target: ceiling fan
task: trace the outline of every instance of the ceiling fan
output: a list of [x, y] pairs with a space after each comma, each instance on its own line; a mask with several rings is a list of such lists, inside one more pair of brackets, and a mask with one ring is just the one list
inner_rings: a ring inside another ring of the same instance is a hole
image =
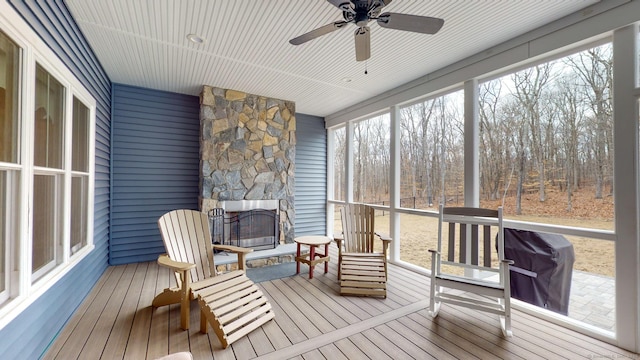
[[289, 42], [294, 45], [299, 45], [336, 30], [343, 27], [350, 22], [357, 26], [355, 33], [355, 41], [356, 61], [362, 61], [367, 60], [370, 56], [370, 28], [366, 25], [372, 20], [376, 20], [381, 27], [427, 34], [434, 34], [438, 32], [444, 23], [443, 19], [431, 17], [387, 12], [380, 14], [382, 8], [392, 2], [392, 0], [326, 0], [330, 3], [342, 11], [344, 20], [334, 22], [323, 26], [292, 39]]

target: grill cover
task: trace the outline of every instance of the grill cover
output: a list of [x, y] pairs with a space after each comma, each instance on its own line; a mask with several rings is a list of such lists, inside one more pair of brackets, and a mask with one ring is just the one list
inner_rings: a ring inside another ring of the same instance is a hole
[[566, 315], [568, 314], [570, 291], [573, 265], [575, 260], [573, 245], [562, 235], [535, 232], [504, 228], [505, 258], [515, 262], [511, 267], [510, 281], [512, 297], [549, 310]]

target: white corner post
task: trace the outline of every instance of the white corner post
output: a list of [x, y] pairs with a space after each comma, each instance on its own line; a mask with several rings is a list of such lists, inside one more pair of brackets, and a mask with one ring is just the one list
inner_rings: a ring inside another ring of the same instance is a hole
[[400, 124], [401, 118], [399, 106], [395, 105], [390, 108], [390, 162], [389, 178], [390, 190], [390, 237], [394, 240], [391, 242], [390, 257], [391, 261], [396, 262], [400, 260], [400, 214], [396, 211], [400, 206], [400, 152]]
[[479, 169], [479, 125], [478, 108], [479, 104], [478, 97], [478, 85], [477, 78], [464, 82], [464, 204], [468, 207], [479, 207], [479, 184], [480, 180]]
[[615, 245], [616, 336], [619, 346], [635, 352], [640, 352], [640, 300], [639, 277], [640, 247], [639, 215], [640, 200], [638, 186], [640, 172], [638, 171], [640, 145], [639, 140], [639, 121], [638, 100], [640, 93], [638, 86], [638, 23], [615, 30], [613, 38], [613, 112], [615, 153], [614, 160], [614, 204], [616, 240]]
[[354, 147], [354, 129], [355, 125], [353, 121], [349, 121], [346, 126], [345, 141], [345, 183], [343, 187], [345, 191], [344, 196], [345, 202], [348, 204], [353, 203], [353, 183], [354, 173], [353, 169]]
[[[335, 200], [335, 129], [327, 129], [327, 140], [326, 163], [327, 167], [326, 171], [327, 177], [326, 181], [327, 185], [326, 192], [326, 199], [329, 200]], [[326, 221], [326, 235], [333, 238], [335, 205], [331, 202], [327, 201], [325, 223]]]

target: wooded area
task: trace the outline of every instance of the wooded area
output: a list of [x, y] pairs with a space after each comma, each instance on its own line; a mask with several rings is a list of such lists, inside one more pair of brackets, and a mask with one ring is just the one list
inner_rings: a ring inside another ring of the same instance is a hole
[[[613, 156], [612, 83], [612, 51], [610, 43], [479, 83], [480, 157], [480, 181], [481, 201], [493, 201], [515, 198], [515, 216], [523, 212], [523, 194], [536, 194], [538, 201], [544, 203], [550, 190], [563, 192], [564, 205], [569, 217], [573, 206], [572, 198], [576, 191], [591, 191], [594, 200], [613, 195]], [[464, 95], [462, 89], [401, 108], [401, 199], [412, 199], [418, 209], [444, 202], [456, 202], [463, 197], [463, 149]], [[389, 114], [354, 123], [353, 161], [354, 202], [381, 203], [389, 201]], [[342, 128], [335, 131], [335, 193], [338, 200], [343, 197], [345, 142], [346, 130]]]

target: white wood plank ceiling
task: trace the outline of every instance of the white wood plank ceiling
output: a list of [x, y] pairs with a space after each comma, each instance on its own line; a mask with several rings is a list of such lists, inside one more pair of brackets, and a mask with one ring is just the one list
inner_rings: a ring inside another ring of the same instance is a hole
[[[371, 58], [366, 62], [356, 62], [353, 35], [355, 28], [353, 24], [299, 46], [290, 45], [288, 40], [321, 26], [342, 19], [341, 11], [324, 0], [65, 0], [111, 80], [118, 83], [198, 96], [203, 85], [208, 85], [293, 101], [297, 112], [321, 116], [329, 115], [541, 26], [593, 4], [598, 0], [393, 0], [383, 11], [438, 17], [445, 19], [444, 27], [436, 35], [426, 35], [382, 28], [371, 21]], [[192, 44], [186, 36], [193, 33], [205, 39], [203, 44]]]

